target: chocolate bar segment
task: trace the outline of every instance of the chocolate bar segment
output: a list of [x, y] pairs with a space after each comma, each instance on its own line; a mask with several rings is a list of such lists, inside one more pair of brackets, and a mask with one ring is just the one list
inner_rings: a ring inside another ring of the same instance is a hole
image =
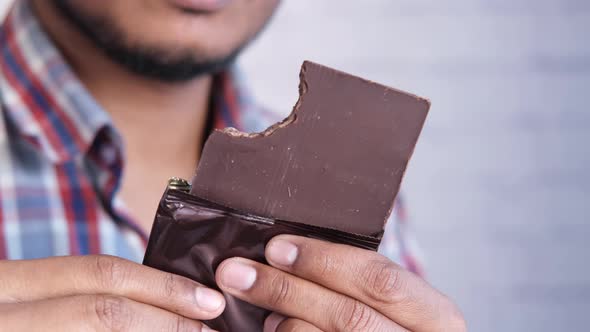
[[304, 62], [300, 76], [300, 99], [287, 119], [259, 134], [244, 134], [232, 129], [214, 132], [207, 141], [192, 186], [193, 194], [238, 210], [265, 217], [295, 221], [349, 232], [374, 236], [380, 234], [389, 215], [403, 175], [425, 120], [430, 104], [428, 100], [310, 62]]

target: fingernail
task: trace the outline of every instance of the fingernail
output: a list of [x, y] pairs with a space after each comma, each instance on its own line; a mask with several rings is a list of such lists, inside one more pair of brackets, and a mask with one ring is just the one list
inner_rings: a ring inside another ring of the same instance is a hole
[[263, 332], [275, 332], [280, 324], [287, 318], [277, 313], [272, 313], [272, 314], [268, 316], [264, 323]]
[[198, 306], [202, 309], [206, 311], [213, 312], [217, 311], [223, 304], [224, 300], [223, 296], [219, 293], [213, 290], [203, 287], [197, 287], [195, 294], [196, 294], [196, 301]]
[[294, 263], [297, 258], [298, 250], [297, 246], [290, 242], [280, 239], [278, 239], [271, 242], [268, 249], [268, 260], [279, 265], [290, 266]]
[[225, 265], [221, 271], [221, 282], [227, 287], [243, 291], [250, 289], [254, 283], [256, 279], [256, 270], [251, 266], [234, 260], [229, 262]]

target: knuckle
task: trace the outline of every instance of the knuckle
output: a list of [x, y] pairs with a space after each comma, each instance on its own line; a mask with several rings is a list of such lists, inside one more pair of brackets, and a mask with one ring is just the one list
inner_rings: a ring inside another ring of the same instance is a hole
[[269, 301], [270, 306], [274, 308], [279, 308], [283, 306], [291, 300], [293, 286], [291, 282], [284, 274], [278, 274], [272, 278], [271, 283]]
[[330, 255], [324, 253], [318, 256], [318, 278], [324, 280], [328, 278], [334, 274], [336, 267], [336, 265], [333, 259]]
[[337, 330], [344, 331], [358, 332], [365, 331], [372, 331], [375, 325], [377, 317], [375, 312], [368, 306], [358, 301], [346, 299], [341, 306], [340, 313], [337, 318], [341, 321], [342, 326]]
[[123, 259], [111, 256], [103, 255], [94, 256], [94, 262], [96, 274], [96, 277], [100, 287], [103, 289], [110, 289], [117, 288], [125, 279], [126, 269], [126, 265]]
[[[162, 286], [163, 297], [170, 299], [183, 299], [187, 298], [187, 294], [193, 293], [196, 286], [193, 281], [184, 277], [171, 273], [165, 273], [163, 277]], [[175, 313], [188, 312], [192, 312], [192, 303], [184, 301], [173, 301], [174, 305], [168, 309]]]
[[164, 291], [166, 296], [170, 298], [173, 298], [179, 294], [180, 292], [178, 284], [177, 278], [174, 274], [170, 273], [166, 273], [164, 279]]
[[167, 331], [176, 332], [190, 332], [195, 331], [194, 326], [194, 325], [189, 323], [188, 319], [182, 316], [178, 315], [172, 320], [171, 325], [167, 330]]
[[131, 320], [133, 316], [129, 307], [128, 301], [121, 297], [99, 295], [97, 296], [91, 297], [89, 314], [95, 318], [102, 330], [119, 332], [120, 331], [127, 331], [131, 324]]
[[404, 291], [404, 287], [401, 269], [396, 266], [393, 262], [382, 260], [370, 262], [366, 270], [365, 290], [366, 294], [370, 299], [379, 303], [386, 303], [388, 304], [402, 302], [405, 298]]

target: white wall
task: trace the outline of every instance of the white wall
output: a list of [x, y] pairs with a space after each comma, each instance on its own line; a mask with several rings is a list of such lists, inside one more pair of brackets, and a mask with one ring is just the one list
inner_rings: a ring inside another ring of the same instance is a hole
[[0, 0], [0, 16], [3, 17], [9, 6], [12, 1], [10, 0]]

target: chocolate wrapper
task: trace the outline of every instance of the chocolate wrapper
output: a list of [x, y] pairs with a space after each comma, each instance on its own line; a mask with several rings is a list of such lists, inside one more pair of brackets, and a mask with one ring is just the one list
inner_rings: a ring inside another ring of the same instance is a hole
[[[215, 282], [215, 270], [222, 261], [231, 257], [243, 257], [267, 264], [264, 255], [265, 246], [272, 237], [281, 234], [289, 234], [310, 237], [376, 251], [382, 236], [375, 237], [349, 233], [331, 229], [318, 227], [296, 222], [272, 219], [243, 213], [203, 199], [180, 190], [168, 189], [160, 202], [148, 245], [143, 264], [154, 268], [184, 276], [210, 287], [219, 290]], [[224, 313], [216, 319], [204, 322], [209, 326], [222, 332], [233, 331], [262, 331], [264, 320], [270, 312], [264, 309], [240, 300], [228, 294], [224, 294], [227, 303]]]

